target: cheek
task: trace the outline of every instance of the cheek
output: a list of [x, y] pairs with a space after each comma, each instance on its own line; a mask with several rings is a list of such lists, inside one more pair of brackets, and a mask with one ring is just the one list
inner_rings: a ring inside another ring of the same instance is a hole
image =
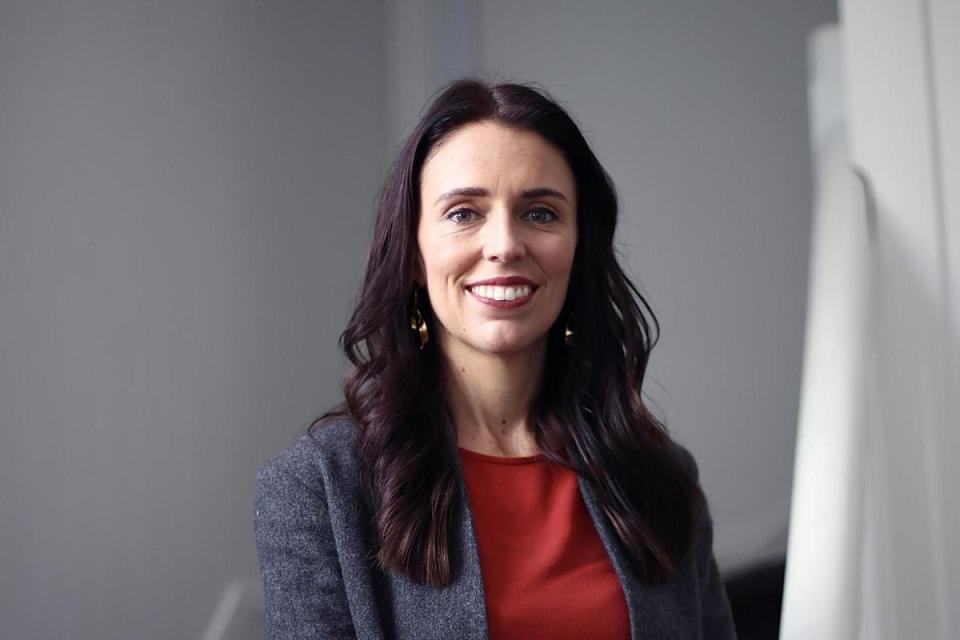
[[571, 273], [576, 246], [575, 239], [553, 247], [552, 251], [548, 252], [546, 257], [547, 261], [546, 267], [553, 278], [559, 279], [568, 280]]
[[429, 247], [420, 255], [424, 265], [426, 278], [431, 285], [438, 288], [458, 284], [470, 268], [471, 262], [464, 252], [458, 249], [455, 243], [446, 242]]

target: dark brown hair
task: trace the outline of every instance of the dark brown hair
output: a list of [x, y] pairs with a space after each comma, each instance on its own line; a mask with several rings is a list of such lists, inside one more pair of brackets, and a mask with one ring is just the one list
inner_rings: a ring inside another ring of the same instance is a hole
[[[667, 581], [692, 545], [704, 498], [689, 468], [680, 459], [665, 430], [642, 401], [641, 390], [650, 352], [660, 329], [648, 304], [618, 264], [613, 243], [619, 205], [613, 184], [568, 113], [542, 91], [519, 84], [492, 85], [468, 78], [449, 85], [435, 98], [400, 151], [381, 192], [363, 286], [340, 342], [353, 367], [344, 384], [345, 406], [324, 416], [348, 415], [358, 424], [357, 459], [360, 486], [378, 531], [378, 563], [423, 584], [444, 585], [451, 577], [448, 536], [458, 493], [455, 434], [446, 406], [440, 357], [433, 341], [421, 351], [417, 335], [409, 328], [416, 261], [421, 169], [430, 152], [452, 132], [469, 123], [486, 120], [537, 133], [563, 153], [576, 182], [578, 239], [565, 307], [550, 333], [542, 386], [530, 417], [540, 449], [552, 461], [569, 466], [586, 479], [634, 563], [639, 578], [652, 584]], [[564, 344], [562, 330], [569, 321], [576, 337], [571, 348]], [[422, 289], [419, 304], [429, 326], [434, 322]]]

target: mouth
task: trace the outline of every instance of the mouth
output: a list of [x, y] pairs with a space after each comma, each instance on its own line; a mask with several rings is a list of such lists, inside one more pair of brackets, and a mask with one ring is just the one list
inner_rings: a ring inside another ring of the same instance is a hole
[[512, 308], [522, 306], [531, 300], [537, 287], [527, 284], [511, 285], [507, 286], [499, 285], [487, 285], [479, 284], [466, 287], [467, 291], [476, 299], [486, 305], [501, 308]]
[[502, 301], [506, 300], [510, 301], [530, 296], [534, 289], [531, 285], [523, 284], [513, 286], [491, 285], [485, 285], [479, 284], [466, 287], [468, 290], [476, 296], [484, 299]]

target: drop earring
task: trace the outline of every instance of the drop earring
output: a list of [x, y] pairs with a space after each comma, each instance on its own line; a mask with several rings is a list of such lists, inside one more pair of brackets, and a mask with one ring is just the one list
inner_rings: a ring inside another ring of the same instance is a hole
[[571, 328], [572, 314], [570, 314], [564, 328], [564, 342], [567, 347], [571, 347], [574, 342], [574, 333]]
[[410, 319], [410, 327], [413, 331], [417, 332], [419, 337], [421, 350], [429, 341], [429, 334], [427, 325], [419, 309], [418, 300], [418, 291], [414, 288], [413, 303], [413, 312]]

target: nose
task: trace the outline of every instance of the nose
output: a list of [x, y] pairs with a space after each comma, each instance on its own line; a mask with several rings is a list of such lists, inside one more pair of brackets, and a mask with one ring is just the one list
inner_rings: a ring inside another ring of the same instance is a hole
[[507, 263], [523, 258], [526, 252], [525, 242], [522, 229], [512, 215], [506, 212], [500, 214], [491, 214], [483, 230], [483, 246], [484, 258], [491, 261]]

